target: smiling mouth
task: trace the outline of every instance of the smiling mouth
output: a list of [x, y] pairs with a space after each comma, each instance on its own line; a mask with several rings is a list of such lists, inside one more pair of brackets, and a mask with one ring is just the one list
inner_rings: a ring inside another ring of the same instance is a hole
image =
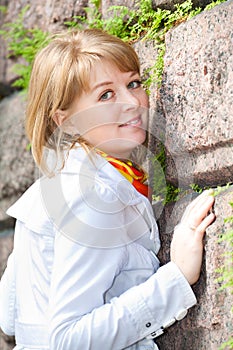
[[119, 127], [135, 126], [141, 126], [142, 122], [142, 121], [141, 117], [136, 117], [138, 118], [134, 118], [123, 124], [120, 124]]

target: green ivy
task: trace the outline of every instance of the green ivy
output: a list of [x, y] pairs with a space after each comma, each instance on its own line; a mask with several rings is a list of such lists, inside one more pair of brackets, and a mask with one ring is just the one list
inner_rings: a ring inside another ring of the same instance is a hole
[[20, 77], [12, 84], [26, 90], [27, 89], [30, 77], [32, 65], [35, 55], [39, 49], [43, 47], [48, 41], [48, 33], [44, 32], [40, 28], [27, 29], [24, 24], [24, 17], [30, 6], [23, 7], [23, 9], [15, 20], [14, 22], [6, 23], [0, 31], [0, 33], [7, 42], [8, 57], [14, 58], [15, 57], [19, 57], [23, 58], [23, 63], [15, 64], [13, 68], [14, 72]]
[[156, 155], [152, 158], [153, 175], [152, 186], [153, 193], [152, 200], [155, 201], [162, 201], [164, 205], [165, 204], [172, 202], [178, 201], [178, 197], [181, 191], [179, 188], [167, 182], [165, 178], [166, 170], [166, 157], [165, 148], [164, 146], [161, 142], [158, 146], [159, 150]]
[[[181, 4], [176, 4], [174, 11], [159, 9], [161, 8], [153, 9], [151, 0], [144, 0], [138, 1], [135, 5], [135, 9], [130, 9], [125, 6], [113, 6], [109, 7], [104, 19], [101, 12], [100, 0], [92, 0], [90, 7], [84, 8], [85, 12], [85, 16], [74, 16], [72, 21], [66, 22], [63, 24], [69, 28], [77, 27], [81, 29], [86, 27], [102, 29], [121, 38], [121, 39], [132, 43], [138, 40], [153, 40], [158, 52], [157, 58], [152, 66], [146, 72], [148, 77], [145, 82], [146, 87], [149, 89], [152, 82], [160, 86], [162, 80], [163, 66], [163, 59], [165, 51], [165, 33], [172, 27], [200, 13], [202, 8], [193, 8], [192, 0], [188, 0]], [[48, 42], [48, 33], [44, 32], [38, 28], [27, 29], [24, 24], [24, 17], [30, 6], [26, 6], [15, 20], [6, 24], [0, 32], [8, 44], [9, 57], [22, 57], [25, 63], [15, 65], [14, 70], [18, 74], [19, 78], [14, 84], [26, 90], [28, 86], [29, 79], [31, 71], [32, 62], [37, 51]], [[204, 10], [209, 9], [227, 0], [217, 0], [206, 7]], [[6, 8], [1, 6], [0, 10], [4, 13]]]
[[210, 10], [216, 6], [221, 4], [222, 3], [226, 1], [224, 0], [216, 0], [218, 1], [214, 1], [209, 4], [205, 7], [204, 11]]
[[[167, 10], [163, 10], [159, 8], [155, 10], [153, 9], [151, 0], [138, 1], [135, 6], [136, 10], [123, 6], [113, 6], [109, 7], [104, 18], [102, 16], [99, 1], [95, 1], [91, 1], [92, 6], [85, 8], [85, 16], [73, 16], [73, 21], [65, 22], [65, 26], [81, 28], [86, 27], [103, 29], [109, 33], [117, 36], [124, 40], [132, 43], [139, 40], [153, 40], [158, 53], [157, 57], [154, 64], [146, 70], [149, 76], [146, 81], [146, 87], [149, 88], [152, 82], [157, 84], [159, 86], [161, 85], [163, 69], [163, 59], [165, 51], [165, 40], [164, 40], [166, 32], [174, 26], [200, 13], [203, 9], [199, 8], [193, 8], [192, 0], [188, 0], [181, 4], [175, 4], [175, 11]], [[226, 0], [218, 0], [222, 1]]]
[[5, 14], [7, 13], [7, 7], [5, 6], [0, 6], [0, 13]]

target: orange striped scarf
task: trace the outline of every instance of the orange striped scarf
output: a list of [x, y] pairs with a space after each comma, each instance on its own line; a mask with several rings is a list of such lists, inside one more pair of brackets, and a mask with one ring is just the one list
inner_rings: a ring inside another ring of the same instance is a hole
[[134, 186], [136, 190], [151, 200], [152, 194], [152, 190], [148, 185], [144, 183], [148, 178], [148, 175], [141, 167], [129, 160], [123, 160], [110, 156], [103, 152], [98, 150], [97, 152], [101, 155], [113, 166]]

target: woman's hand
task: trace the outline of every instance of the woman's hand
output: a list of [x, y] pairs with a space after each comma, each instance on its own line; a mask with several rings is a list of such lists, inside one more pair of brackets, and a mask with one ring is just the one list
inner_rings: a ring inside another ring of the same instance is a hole
[[182, 217], [180, 224], [175, 227], [173, 238], [171, 244], [171, 259], [179, 268], [191, 286], [193, 284], [198, 280], [200, 273], [203, 254], [203, 238], [207, 227], [212, 223], [215, 218], [215, 213], [209, 213], [214, 203], [213, 190], [206, 190], [189, 204]]

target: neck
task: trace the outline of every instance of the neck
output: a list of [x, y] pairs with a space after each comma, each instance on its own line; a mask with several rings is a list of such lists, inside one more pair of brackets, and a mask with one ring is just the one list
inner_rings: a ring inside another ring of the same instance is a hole
[[[151, 200], [152, 192], [148, 185], [146, 184], [145, 183], [148, 177], [148, 176], [141, 167], [131, 161], [127, 159], [123, 159], [118, 157], [111, 156], [101, 151], [96, 151], [100, 154], [112, 165], [134, 186], [136, 190]], [[122, 158], [122, 153], [121, 156]]]

